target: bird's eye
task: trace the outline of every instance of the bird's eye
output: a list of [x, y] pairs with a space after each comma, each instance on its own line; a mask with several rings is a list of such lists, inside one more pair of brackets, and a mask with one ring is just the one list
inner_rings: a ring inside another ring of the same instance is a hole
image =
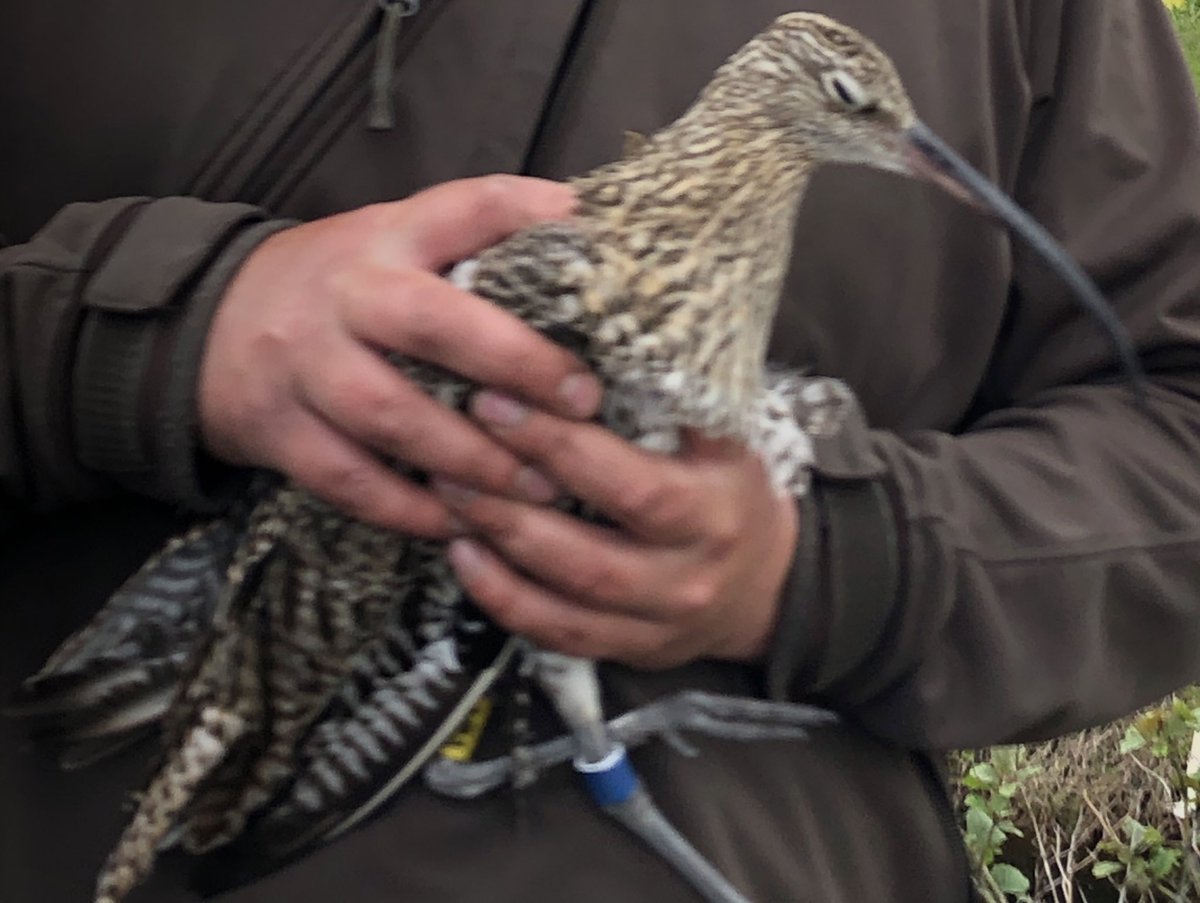
[[823, 86], [831, 99], [850, 110], [856, 112], [866, 112], [875, 108], [876, 104], [874, 100], [854, 77], [842, 70], [833, 70], [823, 74], [822, 78]]

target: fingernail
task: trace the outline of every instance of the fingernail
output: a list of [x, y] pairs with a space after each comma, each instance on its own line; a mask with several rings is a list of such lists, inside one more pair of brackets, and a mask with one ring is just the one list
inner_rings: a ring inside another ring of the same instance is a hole
[[553, 501], [557, 495], [557, 491], [554, 485], [537, 471], [529, 467], [523, 467], [518, 472], [514, 481], [516, 489], [526, 500], [537, 503], [548, 503]]
[[441, 499], [452, 508], [465, 508], [478, 496], [478, 492], [465, 486], [448, 480], [439, 479], [434, 481], [435, 490]]
[[472, 411], [476, 417], [495, 425], [509, 427], [518, 425], [527, 416], [527, 408], [522, 404], [509, 396], [489, 390], [484, 390], [477, 393], [472, 400]]
[[559, 388], [559, 397], [565, 402], [570, 413], [581, 418], [588, 418], [594, 415], [599, 407], [603, 392], [600, 382], [594, 376], [586, 374], [572, 374], [564, 379]]
[[461, 576], [470, 578], [478, 574], [483, 569], [483, 557], [477, 544], [467, 539], [455, 539], [449, 545], [448, 552], [452, 565]]

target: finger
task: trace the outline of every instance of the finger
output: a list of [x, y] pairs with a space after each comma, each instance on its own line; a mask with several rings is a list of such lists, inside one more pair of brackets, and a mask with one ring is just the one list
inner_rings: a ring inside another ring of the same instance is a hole
[[679, 455], [680, 460], [704, 459], [710, 461], [734, 462], [747, 454], [746, 447], [734, 439], [727, 437], [713, 437], [697, 429], [686, 428], [681, 431], [682, 444]]
[[551, 480], [636, 535], [663, 544], [682, 544], [696, 539], [711, 512], [705, 510], [705, 471], [685, 466], [667, 456], [643, 451], [600, 425], [569, 422], [544, 413], [495, 392], [485, 391], [477, 393], [470, 402], [470, 411], [495, 438]]
[[509, 235], [539, 222], [565, 218], [573, 211], [577, 199], [569, 186], [558, 182], [507, 175], [491, 175], [441, 184], [396, 203], [397, 226], [407, 253], [417, 266], [438, 271], [497, 243]]
[[415, 485], [345, 438], [316, 415], [303, 413], [292, 434], [279, 444], [283, 451], [280, 466], [295, 482], [354, 518], [403, 533], [433, 538], [443, 538], [461, 533], [458, 522], [432, 493]]
[[338, 344], [319, 370], [310, 370], [298, 387], [303, 401], [331, 425], [380, 453], [423, 470], [499, 494], [516, 495], [537, 502], [548, 502], [554, 497], [555, 489], [462, 415], [433, 399], [377, 354], [350, 341]]
[[554, 509], [520, 503], [472, 492], [454, 484], [438, 482], [434, 490], [470, 531], [482, 536], [504, 559], [545, 586], [593, 610], [629, 615], [644, 620], [663, 622], [691, 612], [681, 611], [675, 588], [688, 582], [690, 557], [685, 551], [636, 544], [615, 531], [582, 521]]
[[602, 614], [571, 603], [561, 596], [522, 577], [509, 568], [494, 554], [475, 541], [459, 539], [450, 543], [449, 557], [459, 579], [473, 600], [499, 624], [544, 648], [579, 657], [620, 661], [632, 664], [654, 661], [668, 645], [671, 634], [667, 627], [612, 613]]
[[595, 415], [603, 392], [597, 379], [587, 372], [579, 359], [537, 332], [511, 314], [485, 300], [458, 289], [430, 272], [414, 271], [406, 275], [403, 298], [398, 298], [395, 285], [378, 286], [377, 290], [357, 293], [341, 312], [345, 329], [364, 342], [444, 367], [479, 384], [497, 387], [567, 417], [586, 418]]

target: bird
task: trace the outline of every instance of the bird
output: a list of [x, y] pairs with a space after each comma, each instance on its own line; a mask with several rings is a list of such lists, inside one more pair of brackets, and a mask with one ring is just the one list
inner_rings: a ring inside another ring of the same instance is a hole
[[[401, 536], [354, 520], [279, 475], [262, 474], [237, 510], [180, 536], [150, 561], [24, 685], [11, 709], [39, 720], [82, 762], [146, 725], [161, 722], [161, 757], [97, 882], [96, 903], [118, 903], [148, 874], [159, 850], [174, 843], [199, 854], [252, 837], [254, 849], [281, 858], [334, 838], [373, 812], [425, 766], [501, 676], [520, 670], [545, 692], [570, 732], [566, 741], [505, 758], [486, 774], [442, 760], [429, 770], [447, 790], [521, 776], [522, 768], [572, 758], [599, 804], [671, 861], [707, 900], [743, 899], [663, 820], [629, 764], [624, 745], [686, 726], [740, 739], [797, 736], [836, 717], [805, 706], [694, 696], [606, 722], [595, 663], [536, 648], [489, 621], [469, 600], [448, 562], [445, 542]], [[641, 447], [667, 455], [679, 450], [684, 429], [739, 440], [761, 456], [777, 492], [798, 497], [808, 489], [814, 439], [836, 434], [854, 407], [853, 392], [835, 378], [770, 370], [765, 351], [790, 258], [797, 211], [814, 172], [826, 165], [864, 166], [926, 181], [999, 221], [1043, 257], [1107, 334], [1135, 394], [1144, 380], [1132, 341], [1087, 275], [1051, 237], [919, 120], [892, 60], [861, 32], [818, 13], [783, 14], [729, 58], [681, 117], [652, 135], [630, 141], [625, 156], [570, 181], [579, 202], [571, 219], [528, 227], [453, 269], [448, 279], [506, 309], [580, 355], [604, 382], [601, 423]], [[391, 363], [444, 404], [463, 409], [475, 387], [451, 371], [395, 356]]]

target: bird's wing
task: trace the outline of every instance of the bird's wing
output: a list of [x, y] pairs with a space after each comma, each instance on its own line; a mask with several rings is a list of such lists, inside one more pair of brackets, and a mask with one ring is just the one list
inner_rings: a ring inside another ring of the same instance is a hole
[[596, 292], [597, 259], [590, 228], [583, 220], [575, 219], [546, 223], [521, 231], [482, 253], [473, 260], [456, 268], [462, 287], [491, 300], [557, 341], [570, 345], [580, 342], [590, 325], [591, 310], [589, 302]]
[[38, 673], [26, 679], [7, 708], [8, 714], [33, 719], [34, 732], [63, 744], [63, 764], [73, 767], [85, 764], [117, 749], [163, 716], [179, 680], [208, 628], [233, 552], [244, 525], [244, 511], [240, 511], [200, 525], [175, 538], [124, 583], [88, 624], [64, 641]]

